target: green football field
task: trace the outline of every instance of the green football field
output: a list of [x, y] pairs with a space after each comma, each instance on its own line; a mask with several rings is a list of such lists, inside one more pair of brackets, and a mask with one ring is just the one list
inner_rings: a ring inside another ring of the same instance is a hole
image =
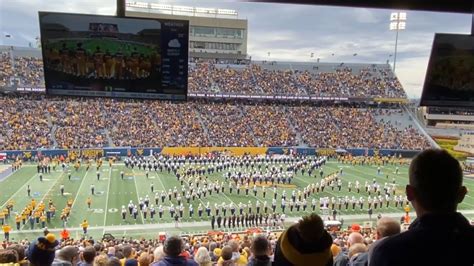
[[140, 44], [123, 41], [103, 39], [98, 38], [96, 39], [90, 39], [68, 40], [54, 42], [48, 43], [48, 48], [53, 48], [61, 51], [63, 43], [65, 43], [67, 48], [74, 51], [77, 47], [77, 43], [81, 42], [83, 47], [87, 52], [89, 54], [93, 54], [99, 46], [102, 52], [109, 51], [112, 55], [120, 51], [126, 56], [130, 56], [134, 49], [140, 54], [143, 54], [147, 56], [151, 55], [157, 52], [157, 45], [152, 45], [148, 46]]
[[[35, 165], [25, 165], [19, 170], [0, 182], [0, 205], [3, 209], [10, 199], [14, 201], [14, 207], [13, 212], [19, 212], [32, 200], [27, 195], [27, 184], [32, 188], [31, 196], [38, 201], [42, 200], [47, 204], [48, 200], [52, 199], [57, 209], [56, 215], [46, 227], [61, 230], [62, 223], [58, 216], [69, 198], [74, 200], [70, 218], [66, 227], [71, 230], [73, 237], [83, 236], [80, 224], [83, 219], [88, 219], [90, 226], [88, 235], [95, 236], [100, 236], [105, 233], [110, 233], [116, 236], [140, 236], [155, 237], [160, 231], [171, 232], [189, 232], [206, 231], [210, 229], [210, 221], [205, 213], [202, 220], [197, 217], [197, 207], [199, 203], [206, 204], [208, 200], [212, 207], [217, 203], [246, 203], [251, 200], [255, 209], [255, 201], [267, 201], [270, 212], [273, 195], [272, 189], [267, 188], [267, 195], [265, 200], [259, 187], [257, 197], [254, 197], [251, 188], [247, 197], [243, 188], [238, 196], [234, 190], [232, 195], [225, 184], [225, 193], [215, 194], [191, 202], [194, 208], [194, 218], [188, 217], [187, 203], [181, 225], [178, 229], [166, 209], [163, 218], [159, 220], [158, 215], [152, 221], [149, 216], [145, 220], [140, 214], [137, 220], [129, 216], [123, 222], [120, 211], [122, 205], [127, 205], [131, 199], [137, 205], [138, 199], [149, 195], [150, 201], [154, 203], [154, 195], [150, 190], [150, 183], [154, 184], [155, 191], [172, 189], [176, 186], [181, 193], [180, 183], [172, 173], [151, 171], [147, 180], [144, 170], [128, 169], [122, 164], [118, 163], [110, 167], [105, 164], [100, 170], [101, 180], [97, 181], [96, 167], [91, 167], [88, 172], [84, 165], [76, 172], [71, 165], [72, 181], [68, 180], [67, 170], [57, 169], [49, 174], [44, 174], [44, 181], [40, 182]], [[329, 161], [323, 167], [325, 176], [342, 169], [343, 189], [339, 192], [336, 187], [333, 192], [328, 186], [323, 193], [314, 193], [308, 201], [308, 208], [306, 212], [310, 213], [311, 199], [323, 197], [359, 196], [368, 197], [363, 186], [366, 181], [372, 182], [374, 178], [382, 185], [386, 182], [391, 182], [394, 177], [397, 184], [397, 195], [404, 195], [404, 187], [407, 182], [408, 166], [401, 166], [399, 175], [395, 174], [395, 166], [390, 165], [382, 167], [382, 174], [377, 175], [377, 166], [353, 166], [339, 163], [335, 161]], [[7, 221], [13, 228], [12, 237], [16, 239], [31, 238], [38, 235], [42, 230], [37, 223], [32, 231], [28, 222], [18, 231], [15, 224], [14, 215]], [[342, 209], [339, 213], [343, 215], [346, 221], [355, 220], [365, 221], [369, 219], [366, 213], [367, 203], [363, 210]], [[299, 172], [291, 182], [297, 187], [302, 188], [313, 182], [319, 182], [321, 178], [302, 176]], [[459, 207], [470, 218], [474, 217], [474, 198], [469, 194]], [[374, 210], [374, 215], [388, 213], [400, 218], [404, 212], [401, 208], [395, 208], [392, 202], [390, 207], [385, 207]], [[353, 191], [349, 194], [346, 183], [350, 181], [354, 184], [357, 179], [361, 184], [361, 191], [360, 195]], [[292, 188], [279, 188], [277, 212], [280, 212], [280, 198], [283, 190], [286, 190], [287, 197], [290, 199]], [[92, 196], [92, 206], [89, 210], [86, 203], [87, 197], [91, 196], [90, 184], [95, 185], [96, 195]], [[287, 205], [286, 217], [300, 217], [305, 214], [303, 211], [290, 213]], [[474, 191], [474, 180], [466, 178], [464, 182], [469, 191]], [[208, 178], [223, 180], [223, 172], [211, 174]], [[59, 187], [62, 183], [65, 187], [66, 195], [61, 196]], [[125, 180], [120, 179], [120, 171], [125, 171]], [[168, 206], [168, 200], [163, 206]], [[389, 175], [388, 181], [385, 175]], [[317, 207], [317, 213], [321, 214]], [[172, 201], [176, 205], [176, 200]]]

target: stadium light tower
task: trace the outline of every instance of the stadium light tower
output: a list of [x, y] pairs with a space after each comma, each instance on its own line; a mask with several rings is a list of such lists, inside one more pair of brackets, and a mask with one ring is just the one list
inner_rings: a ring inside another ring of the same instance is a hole
[[401, 30], [405, 30], [406, 28], [406, 12], [393, 12], [392, 14], [391, 12], [390, 23], [390, 30], [395, 30], [396, 32], [395, 48], [394, 57], [393, 71], [395, 74], [396, 64], [397, 53], [398, 39], [399, 31]]

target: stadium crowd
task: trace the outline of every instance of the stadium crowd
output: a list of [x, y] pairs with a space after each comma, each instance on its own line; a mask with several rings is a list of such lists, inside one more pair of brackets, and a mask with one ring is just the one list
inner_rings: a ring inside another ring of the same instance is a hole
[[0, 87], [17, 85], [15, 86], [38, 87], [44, 87], [43, 67], [42, 60], [36, 57], [26, 56], [15, 56], [13, 60], [12, 59], [10, 51], [0, 51]]
[[56, 140], [59, 148], [80, 148], [103, 147], [112, 144], [116, 146], [152, 147], [175, 146], [293, 146], [301, 144], [322, 148], [370, 148], [421, 149], [429, 146], [427, 140], [412, 126], [403, 127], [392, 122], [377, 119], [377, 117], [389, 115], [392, 110], [362, 106], [347, 106], [339, 105], [319, 106], [302, 104], [293, 105], [264, 102], [253, 103], [249, 101], [229, 103], [224, 101], [200, 100], [177, 103], [157, 101], [146, 102], [138, 100], [51, 98], [31, 96], [0, 96], [2, 106], [0, 119], [2, 135], [0, 139], [0, 150], [43, 148], [52, 147]]
[[[340, 97], [370, 97], [407, 98], [399, 81], [390, 70], [381, 67], [369, 66], [357, 71], [344, 66], [340, 66], [329, 72], [323, 72], [311, 70], [302, 71], [286, 69], [276, 70], [266, 69], [265, 65], [253, 64], [240, 66], [215, 64], [211, 62], [190, 63], [189, 72], [189, 92], [216, 92], [250, 94], [291, 95], [310, 95]], [[0, 87], [13, 85], [31, 87], [44, 87], [43, 69], [42, 60], [36, 57], [26, 56], [15, 56], [13, 61], [9, 51], [1, 51], [0, 56]]]
[[372, 97], [407, 98], [400, 83], [390, 70], [379, 67], [369, 66], [357, 71], [341, 66], [330, 72], [321, 72], [306, 70], [270, 70], [261, 65], [254, 64], [243, 67], [218, 66], [207, 63], [191, 65], [189, 73], [190, 81], [189, 92], [214, 92], [252, 94], [285, 95], [313, 95], [331, 97]]

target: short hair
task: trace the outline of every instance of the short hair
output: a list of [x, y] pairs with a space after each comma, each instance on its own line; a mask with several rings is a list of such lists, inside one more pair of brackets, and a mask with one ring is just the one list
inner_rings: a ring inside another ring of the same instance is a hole
[[409, 179], [410, 185], [416, 190], [416, 201], [425, 209], [431, 211], [441, 210], [450, 211], [456, 209], [458, 192], [462, 184], [462, 178], [463, 174], [459, 162], [446, 151], [439, 149], [429, 149], [422, 152], [415, 157], [411, 163], [409, 170]]
[[178, 236], [172, 236], [168, 238], [167, 238], [164, 245], [164, 251], [168, 256], [175, 257], [179, 256], [183, 249], [183, 243], [182, 239]]
[[396, 219], [388, 217], [381, 217], [377, 222], [376, 230], [380, 236], [381, 237], [386, 237], [395, 235], [400, 233], [401, 229], [399, 221]]
[[121, 264], [120, 260], [116, 257], [113, 257], [109, 258], [109, 259], [107, 263], [107, 266], [121, 266]]
[[4, 250], [0, 250], [0, 263], [16, 263], [19, 261], [18, 258], [18, 254], [15, 250], [11, 249], [6, 249]]
[[325, 230], [324, 227], [324, 223], [320, 216], [314, 213], [304, 217], [296, 224], [296, 228], [301, 238], [307, 242], [312, 242], [320, 240], [324, 234]]
[[350, 246], [348, 256], [350, 258], [356, 254], [359, 253], [367, 252], [367, 248], [365, 244], [360, 243], [356, 243], [356, 244]]
[[221, 255], [222, 259], [226, 261], [227, 260], [233, 259], [232, 258], [232, 248], [228, 245], [227, 245], [222, 248]]
[[82, 258], [83, 256], [84, 261], [90, 264], [93, 263], [94, 259], [96, 255], [96, 251], [94, 247], [90, 246], [87, 246], [82, 253]]
[[17, 252], [18, 256], [18, 260], [20, 261], [24, 260], [26, 256], [25, 252], [25, 248], [22, 246], [18, 244], [13, 244], [8, 247], [5, 249], [14, 250]]
[[132, 246], [127, 244], [128, 245], [124, 245], [122, 249], [122, 251], [124, 258], [129, 258], [132, 254], [132, 250], [133, 252]]
[[58, 257], [65, 260], [70, 261], [75, 257], [78, 256], [78, 248], [77, 248], [73, 246], [65, 246], [67, 247], [63, 247], [58, 253]]
[[141, 253], [138, 259], [138, 261], [139, 265], [144, 266], [150, 265], [152, 261], [151, 260], [150, 254], [146, 253], [148, 252], [145, 252]]
[[254, 255], [266, 255], [269, 249], [270, 245], [270, 244], [266, 237], [262, 235], [259, 235], [253, 239], [251, 246], [251, 250]]
[[240, 245], [239, 244], [236, 240], [230, 240], [228, 243], [228, 244], [232, 249], [233, 252], [238, 252], [239, 250]]
[[95, 266], [107, 266], [109, 260], [107, 255], [103, 254], [100, 255], [95, 257], [93, 264]]

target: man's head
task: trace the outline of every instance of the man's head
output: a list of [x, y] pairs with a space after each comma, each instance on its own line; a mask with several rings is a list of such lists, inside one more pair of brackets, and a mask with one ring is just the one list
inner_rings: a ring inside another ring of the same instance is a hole
[[415, 157], [412, 162], [409, 169], [409, 185], [406, 186], [406, 192], [408, 199], [416, 210], [418, 217], [428, 212], [452, 212], [456, 211], [458, 203], [462, 202], [467, 192], [466, 187], [462, 186], [462, 170], [458, 161], [447, 152], [439, 149], [429, 149], [422, 152]]
[[25, 259], [25, 251], [24, 247], [18, 244], [13, 244], [6, 248], [10, 250], [15, 250], [17, 252], [18, 256], [18, 260], [21, 261]]
[[266, 237], [262, 236], [257, 236], [257, 237], [253, 239], [251, 246], [251, 252], [252, 252], [254, 256], [261, 256], [268, 255], [268, 254], [270, 250], [270, 244]]
[[79, 257], [79, 251], [76, 247], [70, 246], [65, 246], [67, 247], [64, 247], [57, 253], [57, 257], [62, 260], [64, 260], [70, 262], [74, 265], [75, 265]]
[[168, 256], [175, 257], [179, 256], [179, 255], [183, 250], [184, 247], [183, 242], [181, 238], [177, 236], [172, 236], [165, 241], [164, 247], [164, 251]]
[[303, 217], [296, 226], [297, 231], [300, 236], [305, 242], [310, 243], [315, 242], [321, 239], [324, 233], [324, 224], [321, 218], [317, 215], [313, 213], [313, 214], [306, 216]]
[[367, 252], [367, 248], [365, 244], [359, 243], [357, 243], [353, 245], [349, 248], [349, 252], [348, 254], [349, 258], [350, 258], [357, 254]]
[[228, 243], [228, 244], [232, 249], [233, 252], [239, 252], [239, 243], [235, 240], [230, 240]]
[[394, 235], [399, 234], [401, 230], [400, 223], [395, 219], [387, 217], [382, 217], [377, 221], [377, 225], [376, 229], [377, 239]]
[[129, 245], [124, 245], [123, 248], [123, 256], [126, 258], [130, 258], [132, 255], [133, 250], [131, 246]]
[[223, 247], [221, 252], [221, 256], [224, 261], [226, 261], [232, 259], [232, 247], [231, 247], [228, 245], [227, 245]]
[[96, 251], [94, 247], [90, 246], [87, 246], [82, 253], [82, 259], [87, 263], [92, 264], [96, 255]]
[[348, 247], [349, 247], [355, 244], [360, 243], [364, 244], [364, 239], [362, 235], [360, 233], [356, 232], [352, 232], [348, 237], [347, 242]]
[[20, 260], [18, 258], [18, 254], [15, 250], [11, 249], [3, 249], [5, 250], [0, 250], [0, 264], [16, 263]]

